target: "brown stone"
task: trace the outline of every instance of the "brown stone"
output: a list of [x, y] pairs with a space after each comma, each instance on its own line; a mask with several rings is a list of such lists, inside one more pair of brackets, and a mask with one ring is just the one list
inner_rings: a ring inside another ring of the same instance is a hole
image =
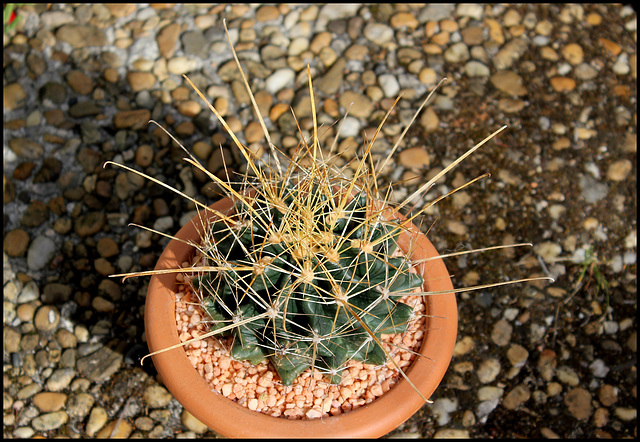
[[276, 103], [271, 109], [269, 115], [270, 119], [275, 122], [276, 121], [277, 121], [280, 116], [289, 110], [289, 106], [285, 103]]
[[617, 56], [621, 51], [622, 50], [621, 46], [616, 43], [604, 38], [599, 38], [598, 41], [607, 52], [609, 54], [613, 56]]
[[119, 74], [117, 70], [113, 68], [106, 68], [104, 71], [104, 79], [111, 83], [116, 83], [119, 79]]
[[435, 111], [430, 107], [426, 109], [426, 110], [420, 118], [420, 124], [428, 133], [433, 132], [437, 130], [439, 126], [439, 119]]
[[93, 100], [86, 100], [84, 101], [80, 101], [76, 103], [70, 107], [68, 112], [70, 117], [76, 118], [80, 118], [97, 115], [101, 112], [101, 108], [97, 106]]
[[3, 174], [3, 199], [4, 205], [14, 200], [16, 192], [15, 185], [11, 179], [5, 174]]
[[324, 31], [326, 32], [321, 32], [315, 35], [313, 39], [310, 44], [309, 49], [315, 54], [319, 54], [322, 49], [329, 46], [332, 40], [332, 36], [330, 32]]
[[72, 24], [67, 24], [62, 26], [56, 31], [55, 36], [57, 40], [69, 43], [74, 49], [77, 48], [92, 46], [104, 46], [108, 44], [108, 41], [104, 32], [104, 31], [93, 26]]
[[517, 74], [508, 70], [502, 70], [491, 76], [491, 83], [498, 89], [510, 95], [521, 96], [527, 94], [527, 90], [523, 85], [523, 79]]
[[256, 19], [258, 22], [262, 22], [276, 20], [280, 16], [280, 12], [276, 6], [270, 5], [264, 5], [259, 8], [256, 12]]
[[260, 124], [256, 121], [252, 121], [245, 127], [244, 132], [247, 143], [252, 143], [261, 141], [264, 137], [264, 133]]
[[188, 100], [179, 104], [177, 108], [180, 113], [188, 117], [194, 117], [198, 115], [202, 109], [200, 103], [194, 100]]
[[13, 173], [13, 178], [16, 180], [26, 180], [31, 174], [36, 165], [32, 162], [21, 162], [16, 168]]
[[39, 144], [27, 138], [14, 138], [9, 141], [9, 147], [21, 158], [30, 160], [34, 160], [38, 159], [42, 156], [44, 152], [44, 148]]
[[48, 124], [54, 126], [58, 126], [65, 121], [64, 112], [59, 109], [52, 109], [44, 112], [44, 116]]
[[163, 28], [158, 34], [156, 38], [157, 43], [159, 48], [160, 55], [165, 58], [171, 58], [175, 52], [176, 43], [180, 32], [180, 25], [176, 23], [171, 23]]
[[529, 399], [531, 395], [530, 389], [524, 384], [519, 384], [514, 387], [505, 397], [503, 401], [503, 406], [509, 410], [513, 410], [517, 408]]
[[576, 86], [576, 82], [574, 79], [567, 77], [553, 77], [550, 81], [551, 85], [555, 91], [560, 92], [568, 92], [574, 90]]
[[119, 252], [119, 248], [117, 242], [110, 238], [106, 237], [100, 239], [97, 244], [96, 247], [99, 255], [104, 258], [109, 258], [118, 254]]
[[24, 119], [17, 119], [15, 120], [7, 121], [4, 126], [5, 129], [14, 130], [23, 129], [26, 125], [26, 120]]
[[67, 399], [67, 395], [63, 393], [55, 392], [42, 392], [35, 395], [32, 400], [33, 404], [42, 412], [52, 412], [60, 410], [64, 405]]
[[9, 256], [13, 257], [17, 257], [22, 256], [26, 253], [30, 240], [29, 236], [27, 232], [21, 229], [16, 229], [7, 233], [4, 239], [3, 246], [4, 250]]
[[358, 60], [360, 61], [365, 60], [369, 53], [369, 48], [366, 46], [358, 44], [352, 44], [345, 52], [345, 56], [350, 60]]
[[391, 17], [390, 23], [392, 27], [398, 29], [404, 27], [409, 28], [413, 30], [420, 24], [414, 14], [407, 12], [399, 12]]
[[136, 151], [136, 156], [135, 158], [136, 164], [142, 167], [148, 167], [152, 163], [154, 156], [154, 150], [150, 145], [146, 144], [141, 144]]
[[183, 137], [192, 136], [195, 131], [195, 125], [190, 121], [186, 121], [181, 123], [175, 128], [175, 130], [177, 135]]
[[115, 419], [107, 424], [104, 428], [97, 433], [96, 438], [128, 438], [131, 433], [133, 429], [130, 423], [125, 420], [119, 419]]
[[490, 39], [500, 45], [502, 45], [505, 41], [501, 25], [498, 20], [487, 18], [484, 21], [489, 28], [489, 35]]
[[3, 107], [8, 110], [13, 110], [21, 106], [23, 102], [26, 98], [26, 93], [23, 88], [19, 83], [12, 83], [3, 87]]
[[602, 404], [604, 406], [608, 407], [614, 404], [618, 401], [618, 397], [619, 389], [615, 386], [608, 384], [604, 384], [606, 385], [602, 385], [598, 391], [598, 398]]
[[571, 43], [567, 45], [562, 49], [562, 54], [565, 59], [571, 64], [575, 66], [583, 62], [584, 54], [582, 47], [576, 43]]
[[323, 77], [314, 82], [315, 87], [320, 91], [328, 95], [335, 94], [338, 90], [343, 79], [344, 71], [347, 61], [345, 58], [339, 58], [332, 66]]
[[122, 111], [118, 112], [114, 117], [114, 126], [119, 129], [128, 128], [135, 130], [145, 129], [151, 116], [150, 110], [145, 109], [138, 109], [140, 110]]
[[340, 105], [345, 108], [349, 108], [350, 115], [359, 118], [366, 118], [370, 116], [374, 108], [374, 104], [367, 96], [351, 91], [347, 91], [340, 95], [339, 101]]
[[573, 389], [566, 394], [564, 401], [570, 412], [576, 419], [585, 421], [589, 419], [593, 412], [593, 408], [591, 404], [592, 397], [588, 390], [579, 387]]
[[128, 72], [127, 75], [127, 80], [133, 91], [136, 92], [153, 88], [156, 81], [156, 77], [152, 73], [148, 72]]
[[67, 74], [66, 79], [69, 85], [73, 90], [79, 94], [84, 95], [90, 94], [93, 90], [94, 85], [92, 79], [82, 72], [77, 70], [72, 70]]
[[610, 164], [607, 170], [607, 176], [610, 180], [615, 181], [622, 181], [626, 180], [633, 168], [633, 165], [631, 161], [627, 159], [621, 159]]
[[430, 159], [429, 155], [426, 150], [422, 147], [414, 147], [412, 148], [406, 149], [400, 152], [398, 159], [400, 164], [405, 167], [416, 170], [428, 167], [430, 163]]
[[27, 208], [21, 220], [21, 224], [27, 227], [36, 227], [48, 220], [49, 214], [48, 207], [44, 202], [40, 201], [33, 201]]
[[74, 230], [80, 237], [88, 236], [92, 235], [100, 231], [106, 222], [106, 215], [102, 212], [90, 212], [80, 217], [75, 220], [74, 226]]
[[483, 36], [483, 28], [476, 26], [469, 26], [461, 32], [464, 43], [470, 46], [473, 45], [477, 45], [482, 43], [484, 39]]
[[134, 13], [137, 8], [136, 4], [120, 3], [105, 3], [105, 5], [110, 11], [112, 16], [118, 18], [126, 17]]
[[34, 320], [34, 324], [37, 329], [45, 332], [54, 330], [56, 329], [60, 319], [60, 314], [57, 309], [53, 306], [46, 305], [39, 308], [35, 315]]
[[595, 26], [599, 25], [602, 21], [602, 16], [596, 13], [591, 13], [586, 16], [586, 22], [591, 25]]

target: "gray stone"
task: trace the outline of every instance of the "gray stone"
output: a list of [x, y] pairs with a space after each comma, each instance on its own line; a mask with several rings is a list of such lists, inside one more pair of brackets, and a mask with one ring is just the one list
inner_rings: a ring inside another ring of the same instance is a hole
[[588, 203], [595, 203], [605, 198], [608, 194], [609, 190], [609, 186], [605, 183], [599, 182], [594, 178], [589, 175], [584, 175], [580, 174], [579, 179], [579, 185], [582, 191], [582, 195]]
[[103, 407], [97, 406], [92, 409], [88, 420], [85, 427], [85, 430], [88, 435], [92, 437], [106, 424], [108, 417], [106, 410]]
[[500, 372], [501, 366], [499, 360], [494, 358], [491, 358], [481, 363], [476, 373], [481, 383], [486, 384], [491, 382], [496, 379], [496, 378]]
[[453, 16], [453, 12], [456, 6], [452, 3], [438, 3], [434, 4], [430, 4], [421, 10], [418, 19], [421, 24], [428, 21], [439, 21], [443, 19], [449, 19]]
[[480, 423], [485, 423], [490, 413], [497, 407], [499, 402], [499, 398], [493, 398], [495, 399], [486, 400], [479, 403], [477, 408], [476, 415]]
[[46, 266], [52, 258], [55, 253], [57, 248], [55, 243], [52, 239], [42, 235], [40, 235], [33, 240], [29, 248], [27, 255], [27, 264], [30, 270], [40, 270]]
[[65, 24], [74, 22], [75, 20], [73, 15], [63, 11], [46, 11], [41, 13], [39, 17], [43, 27], [51, 29], [55, 29]]
[[72, 24], [66, 24], [58, 29], [55, 35], [57, 40], [69, 43], [74, 48], [78, 48], [96, 46], [104, 46], [108, 44], [108, 41], [104, 32], [104, 31], [93, 26]]
[[154, 385], [149, 387], [145, 390], [143, 398], [146, 405], [151, 408], [163, 408], [167, 406], [173, 397], [164, 387], [158, 385]]
[[56, 429], [60, 427], [65, 424], [68, 420], [68, 414], [64, 411], [57, 411], [38, 416], [31, 421], [31, 426], [37, 431], [48, 431]]
[[463, 17], [470, 17], [479, 20], [482, 18], [484, 10], [484, 6], [481, 4], [466, 3], [462, 3], [457, 5], [456, 14]]
[[484, 64], [478, 61], [472, 60], [465, 64], [464, 70], [468, 77], [488, 77], [490, 74], [490, 69]]
[[607, 375], [610, 370], [602, 359], [596, 359], [590, 364], [589, 368], [592, 373], [595, 377], [603, 378]]
[[513, 328], [506, 320], [502, 319], [495, 323], [492, 331], [491, 338], [496, 345], [503, 346], [507, 345], [510, 341], [513, 329]]
[[189, 31], [184, 33], [181, 37], [182, 44], [184, 52], [189, 55], [195, 55], [200, 56], [205, 53], [208, 47], [208, 42], [201, 31], [196, 30], [194, 31]]
[[18, 157], [29, 160], [34, 160], [38, 159], [42, 156], [44, 152], [44, 148], [39, 144], [27, 138], [14, 138], [9, 141], [9, 146], [11, 149]]
[[339, 58], [324, 75], [314, 82], [314, 87], [320, 91], [328, 95], [336, 94], [342, 82], [344, 76], [344, 72], [347, 62], [346, 58]]
[[193, 57], [189, 57], [181, 56], [179, 57], [175, 57], [169, 60], [167, 64], [167, 69], [169, 73], [175, 74], [179, 75], [186, 74], [197, 69], [201, 66], [201, 62], [199, 58]]
[[382, 45], [392, 40], [394, 36], [393, 28], [381, 23], [369, 23], [364, 29], [363, 33], [366, 38], [374, 43], [378, 45]]
[[332, 3], [328, 4], [325, 4], [320, 10], [314, 27], [315, 31], [325, 31], [329, 21], [335, 20], [343, 18], [348, 18], [356, 16], [359, 9], [362, 5], [355, 3]]
[[37, 283], [34, 281], [29, 281], [22, 289], [18, 298], [18, 304], [21, 304], [33, 301], [39, 299], [40, 293]]
[[78, 373], [95, 382], [101, 382], [106, 380], [118, 370], [122, 363], [123, 356], [107, 347], [102, 347], [97, 351], [87, 356], [82, 358], [77, 361], [77, 367]]
[[97, 115], [101, 112], [101, 108], [97, 106], [93, 100], [84, 100], [86, 101], [81, 101], [75, 104], [69, 108], [69, 116], [76, 118], [81, 118], [89, 116]]
[[46, 382], [46, 386], [48, 391], [57, 392], [61, 391], [67, 388], [75, 376], [75, 370], [71, 368], [64, 368], [54, 371], [53, 373]]
[[528, 49], [528, 41], [523, 38], [514, 38], [504, 45], [503, 47], [493, 58], [494, 65], [496, 69], [501, 70], [511, 67], [515, 61], [519, 59]]
[[447, 62], [452, 63], [461, 63], [467, 61], [470, 57], [469, 50], [466, 44], [461, 42], [451, 45], [444, 53], [444, 57]]
[[40, 101], [44, 102], [48, 100], [55, 104], [61, 104], [65, 101], [66, 97], [66, 89], [64, 85], [53, 81], [50, 81], [46, 83], [39, 89], [38, 94]]

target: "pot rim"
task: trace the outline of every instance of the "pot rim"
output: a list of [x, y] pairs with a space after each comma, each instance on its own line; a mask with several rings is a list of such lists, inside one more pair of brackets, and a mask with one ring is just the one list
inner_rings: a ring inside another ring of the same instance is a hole
[[[387, 392], [370, 403], [340, 415], [308, 420], [296, 420], [271, 416], [248, 409], [214, 391], [191, 364], [183, 347], [152, 355], [153, 362], [165, 385], [176, 399], [194, 416], [214, 431], [229, 437], [380, 437], [396, 428], [415, 413], [425, 403], [403, 377]], [[450, 363], [457, 334], [457, 307], [454, 293], [424, 296], [427, 317], [420, 353], [425, 357], [417, 358], [405, 372], [425, 397], [429, 398], [441, 381]], [[148, 288], [145, 306], [145, 330], [150, 353], [180, 343], [175, 320], [175, 296], [176, 272], [152, 276]], [[425, 280], [425, 291], [443, 291], [454, 290], [448, 272], [441, 258], [420, 264], [420, 273]], [[167, 246], [158, 260], [155, 270], [175, 268], [181, 265], [193, 250], [193, 246], [174, 239]], [[428, 239], [414, 224], [409, 224], [412, 238], [418, 238], [411, 258], [418, 259], [439, 254]], [[212, 217], [211, 211], [199, 213], [175, 234], [175, 238], [198, 240], [203, 217]], [[224, 198], [209, 206], [222, 213], [233, 205], [230, 199]], [[398, 241], [403, 251], [411, 238], [404, 231]]]

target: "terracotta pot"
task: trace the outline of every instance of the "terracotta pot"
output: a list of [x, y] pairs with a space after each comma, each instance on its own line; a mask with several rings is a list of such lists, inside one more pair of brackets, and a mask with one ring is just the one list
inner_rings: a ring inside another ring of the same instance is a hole
[[[213, 430], [227, 437], [251, 438], [268, 437], [295, 438], [314, 437], [327, 438], [380, 437], [393, 430], [415, 413], [425, 403], [403, 378], [390, 390], [369, 404], [341, 415], [311, 420], [294, 420], [272, 417], [243, 407], [212, 390], [188, 360], [184, 349], [181, 347], [152, 356], [153, 362], [165, 385], [177, 400], [193, 415]], [[408, 376], [425, 397], [430, 397], [442, 379], [450, 363], [457, 334], [457, 308], [454, 293], [426, 296], [426, 328], [420, 353], [427, 357], [418, 358], [407, 371]], [[145, 310], [145, 329], [149, 350], [153, 352], [180, 343], [175, 322], [175, 299], [176, 273], [152, 276], [148, 289]], [[427, 291], [447, 291], [453, 288], [449, 275], [441, 258], [423, 263], [421, 271]], [[172, 239], [159, 259], [156, 270], [176, 268], [189, 259], [194, 247]], [[429, 239], [411, 224], [412, 234], [419, 236], [412, 258], [416, 260], [438, 254]], [[198, 241], [202, 223], [200, 216], [213, 216], [208, 212], [197, 216], [180, 230], [176, 237]], [[222, 199], [210, 207], [223, 213], [233, 205], [229, 199]], [[410, 236], [403, 233], [398, 241], [402, 249], [406, 250]]]

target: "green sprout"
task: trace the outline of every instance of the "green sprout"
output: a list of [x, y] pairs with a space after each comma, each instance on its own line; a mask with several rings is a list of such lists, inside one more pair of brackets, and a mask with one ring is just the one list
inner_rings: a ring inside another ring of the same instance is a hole
[[3, 15], [4, 33], [7, 34], [12, 32], [16, 27], [18, 23], [22, 16], [16, 13], [15, 9], [19, 6], [24, 5], [19, 3], [17, 4], [10, 3], [3, 5]]
[[600, 261], [594, 251], [593, 245], [586, 250], [584, 260], [580, 263], [581, 267], [581, 270], [570, 298], [580, 291], [585, 283], [584, 280], [588, 270], [588, 277], [585, 287], [586, 290], [594, 278], [596, 283], [595, 292], [596, 296], [600, 293], [601, 289], [604, 293], [605, 297], [605, 307], [602, 319], [606, 316], [609, 310], [610, 300], [610, 285], [600, 270], [599, 264], [603, 264], [607, 261]]

